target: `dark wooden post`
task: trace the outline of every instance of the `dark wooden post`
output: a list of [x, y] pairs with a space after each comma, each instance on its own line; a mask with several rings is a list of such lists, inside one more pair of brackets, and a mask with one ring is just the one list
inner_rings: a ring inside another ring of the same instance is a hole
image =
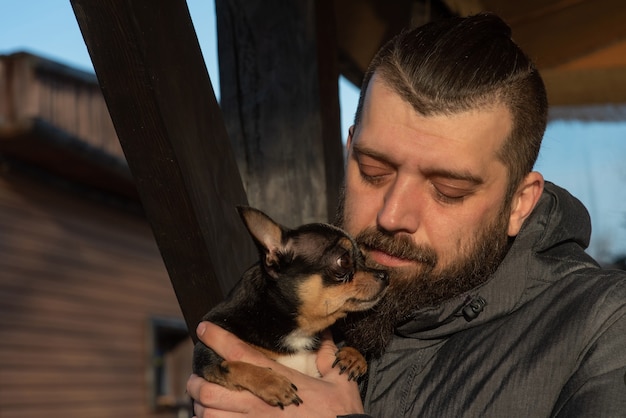
[[220, 69], [221, 103], [228, 131], [251, 204], [265, 210], [283, 223], [293, 226], [307, 222], [332, 219], [343, 174], [343, 163], [339, 115], [337, 53], [334, 14], [331, 0], [314, 1], [268, 0], [216, 0]]
[[195, 326], [202, 315], [214, 304], [221, 300], [225, 292], [255, 258], [253, 246], [235, 210], [235, 205], [247, 202], [218, 105], [214, 95], [185, 1], [181, 0], [70, 0], [85, 40], [111, 116], [146, 212], [191, 334], [195, 340]]

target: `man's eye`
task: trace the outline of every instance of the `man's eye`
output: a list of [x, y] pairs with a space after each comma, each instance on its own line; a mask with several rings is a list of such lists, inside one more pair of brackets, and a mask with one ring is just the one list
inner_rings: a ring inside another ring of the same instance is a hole
[[388, 171], [376, 167], [360, 165], [359, 167], [361, 176], [366, 182], [374, 184], [378, 183], [384, 180], [386, 175], [390, 174]]
[[456, 204], [460, 203], [465, 199], [466, 195], [464, 194], [454, 194], [454, 195], [447, 193], [442, 192], [441, 190], [436, 187], [434, 187], [435, 195], [436, 199], [444, 203], [449, 204]]
[[366, 154], [361, 153], [359, 150], [354, 150], [354, 157], [356, 162], [362, 179], [369, 184], [376, 184], [385, 180], [388, 176], [393, 174], [393, 167], [383, 161], [381, 161]]

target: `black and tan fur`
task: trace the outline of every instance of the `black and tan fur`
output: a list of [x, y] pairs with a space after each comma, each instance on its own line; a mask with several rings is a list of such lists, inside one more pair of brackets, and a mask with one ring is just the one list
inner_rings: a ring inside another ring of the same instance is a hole
[[[379, 300], [387, 284], [385, 272], [365, 268], [363, 256], [353, 239], [340, 229], [327, 224], [307, 224], [293, 230], [279, 225], [262, 212], [253, 208], [241, 207], [238, 211], [260, 251], [261, 260], [248, 270], [226, 299], [202, 318], [213, 322], [230, 331], [272, 359], [311, 375], [318, 375], [315, 363], [315, 353], [319, 346], [319, 334], [348, 313], [369, 309]], [[234, 390], [248, 390], [271, 405], [281, 407], [302, 402], [294, 385], [286, 378], [270, 369], [246, 363], [226, 361], [200, 341], [195, 347], [193, 369], [195, 373], [210, 381]], [[366, 362], [356, 349], [345, 347], [339, 350], [335, 364], [353, 380], [364, 374], [367, 368]]]

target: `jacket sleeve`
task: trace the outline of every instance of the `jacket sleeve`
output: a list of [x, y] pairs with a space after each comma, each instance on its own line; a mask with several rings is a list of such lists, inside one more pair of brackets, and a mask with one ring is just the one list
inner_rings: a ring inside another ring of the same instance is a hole
[[589, 344], [581, 357], [579, 366], [562, 391], [552, 416], [561, 418], [568, 417], [586, 417], [591, 416], [626, 417], [626, 290], [623, 284], [619, 290], [612, 295], [611, 300], [606, 300], [606, 306], [613, 306], [612, 313], [605, 318], [603, 324]]

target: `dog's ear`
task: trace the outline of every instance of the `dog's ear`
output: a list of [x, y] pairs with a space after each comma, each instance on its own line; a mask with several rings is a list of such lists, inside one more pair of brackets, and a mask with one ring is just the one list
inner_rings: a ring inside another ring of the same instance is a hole
[[283, 227], [274, 221], [267, 215], [261, 211], [252, 207], [240, 206], [236, 207], [246, 227], [264, 258], [264, 264], [269, 274], [275, 277], [277, 268], [279, 263], [279, 254], [283, 248]]

